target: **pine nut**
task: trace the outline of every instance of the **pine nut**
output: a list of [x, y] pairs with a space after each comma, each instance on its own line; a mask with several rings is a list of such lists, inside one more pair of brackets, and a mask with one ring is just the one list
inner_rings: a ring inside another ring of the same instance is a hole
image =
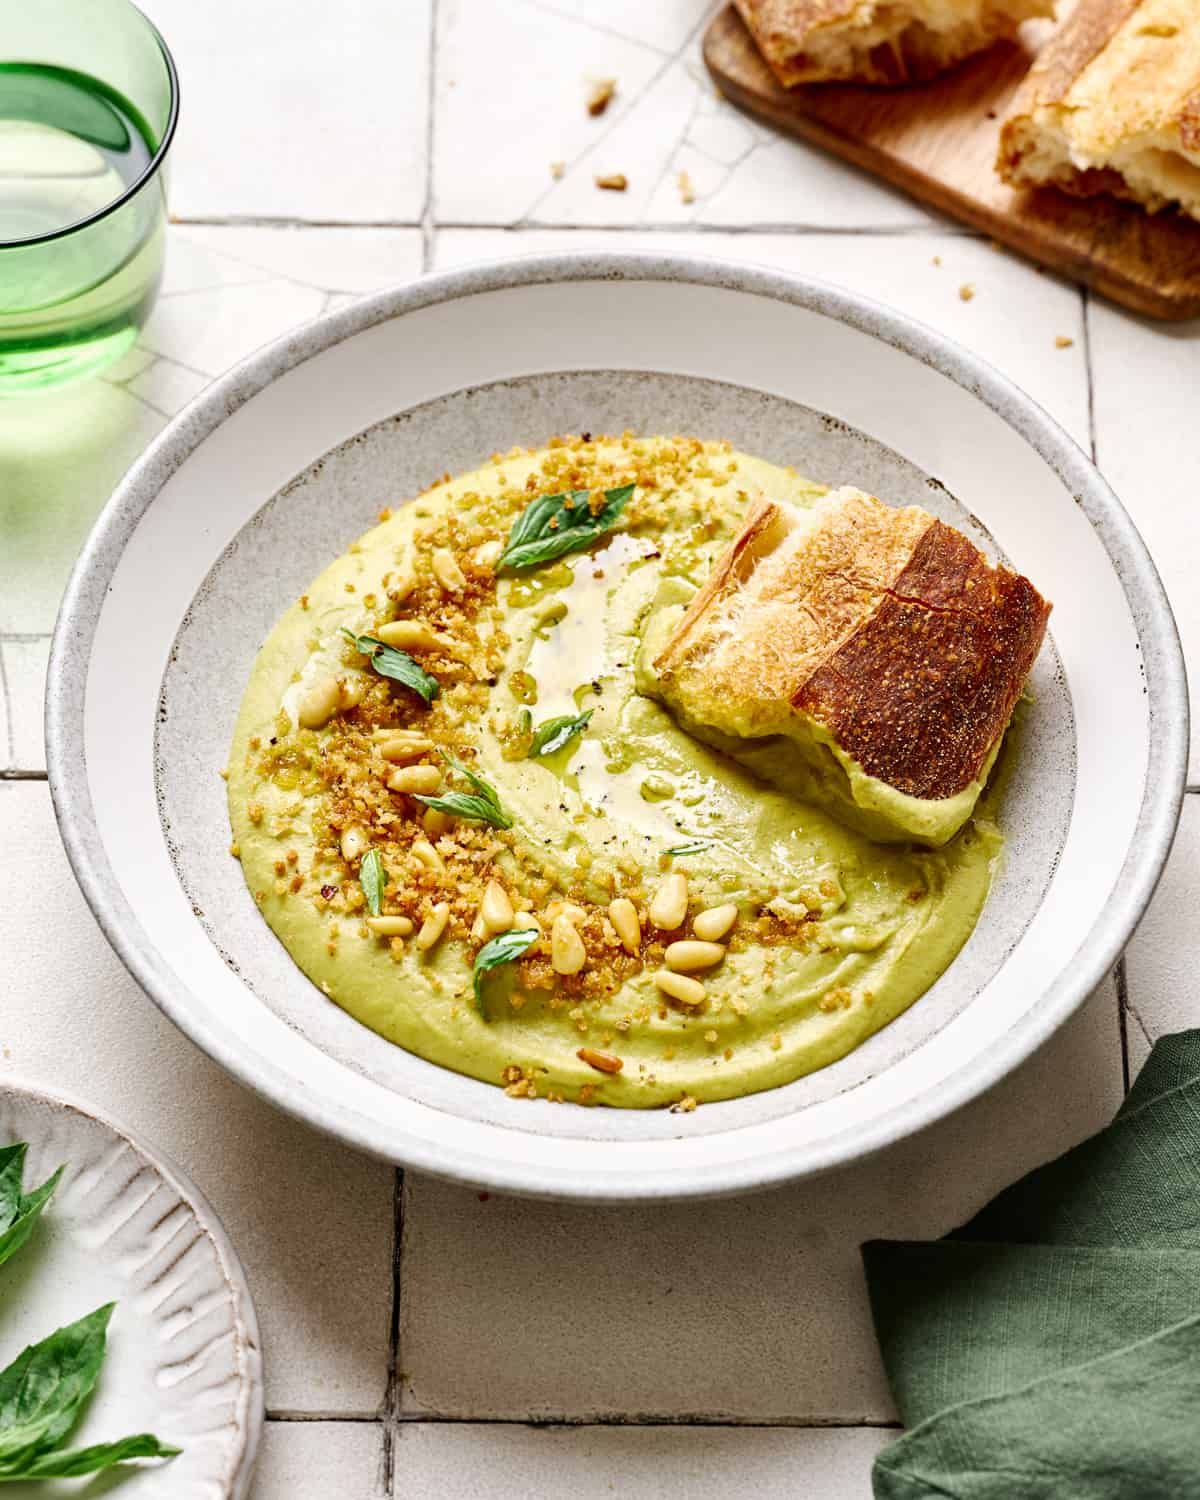
[[559, 916], [563, 916], [573, 925], [580, 923], [586, 918], [586, 911], [578, 905], [568, 901], [556, 900], [549, 903], [546, 909], [546, 917], [552, 924]]
[[688, 972], [711, 967], [721, 961], [725, 955], [725, 948], [721, 944], [693, 939], [686, 939], [671, 943], [666, 948], [665, 961], [669, 969], [679, 972]]
[[477, 943], [482, 943], [488, 936], [488, 931], [481, 912], [478, 912], [472, 924], [469, 934], [472, 942]]
[[659, 888], [650, 904], [649, 913], [651, 922], [660, 929], [669, 931], [679, 928], [686, 918], [688, 902], [688, 886], [686, 874], [677, 871], [669, 875]]
[[380, 754], [384, 760], [391, 762], [408, 762], [428, 753], [434, 748], [431, 739], [420, 737], [412, 738], [394, 738], [385, 740], [378, 746]]
[[425, 838], [419, 838], [414, 840], [411, 846], [411, 851], [420, 862], [427, 868], [439, 872], [444, 872], [445, 868], [443, 860], [434, 847]]
[[383, 937], [391, 937], [395, 936], [404, 937], [411, 935], [414, 926], [410, 919], [402, 915], [382, 915], [377, 917], [367, 917], [366, 924], [369, 929], [376, 934]]
[[418, 580], [410, 564], [405, 563], [394, 573], [389, 581], [388, 588], [389, 597], [396, 603], [403, 603], [417, 587]]
[[338, 710], [340, 703], [340, 687], [337, 678], [327, 677], [319, 680], [304, 694], [298, 706], [298, 721], [301, 727], [311, 729], [323, 727]]
[[440, 939], [444, 933], [448, 923], [450, 908], [448, 903], [442, 902], [434, 906], [429, 916], [424, 921], [416, 937], [416, 946], [423, 951], [431, 949]]
[[364, 831], [355, 825], [343, 831], [340, 841], [340, 847], [343, 858], [351, 864], [355, 861], [369, 848], [369, 841]]
[[379, 627], [375, 636], [385, 644], [405, 651], [434, 649], [441, 644], [440, 638], [425, 622], [417, 620], [397, 620], [385, 624]]
[[608, 913], [620, 942], [627, 952], [635, 956], [639, 953], [641, 940], [641, 927], [636, 909], [631, 901], [621, 896], [609, 904]]
[[672, 999], [689, 1008], [699, 1007], [706, 999], [706, 990], [701, 982], [688, 976], [668, 970], [659, 970], [654, 975], [654, 981], [659, 990]]
[[437, 790], [441, 781], [441, 772], [439, 768], [427, 763], [401, 767], [390, 772], [385, 780], [389, 789], [395, 792], [414, 794], [433, 795]]
[[427, 807], [422, 818], [422, 825], [426, 833], [433, 837], [437, 837], [446, 832], [452, 821], [451, 817], [437, 808]]
[[697, 938], [707, 942], [716, 942], [726, 935], [736, 922], [738, 915], [738, 907], [731, 902], [707, 909], [697, 914], [693, 921], [693, 930]]
[[594, 1069], [609, 1074], [617, 1074], [623, 1069], [624, 1063], [622, 1059], [612, 1054], [585, 1047], [579, 1049], [576, 1054], [579, 1059]]
[[540, 936], [542, 932], [542, 927], [537, 917], [532, 912], [522, 911], [515, 914], [510, 925], [510, 931], [534, 930]]
[[339, 707], [344, 710], [351, 709], [358, 706], [362, 701], [366, 693], [366, 679], [361, 675], [356, 673], [353, 677], [338, 679], [339, 695]]
[[472, 555], [474, 563], [481, 568], [492, 568], [497, 563], [504, 547], [503, 542], [499, 539], [493, 539], [482, 544], [476, 548]]
[[464, 591], [466, 584], [466, 579], [454, 554], [447, 548], [438, 548], [433, 553], [431, 563], [433, 573], [437, 581], [445, 591], [454, 594]]
[[551, 930], [551, 964], [555, 972], [561, 975], [572, 975], [580, 971], [586, 961], [586, 949], [573, 923], [565, 915], [561, 914], [554, 919]]
[[480, 912], [485, 927], [492, 933], [503, 932], [511, 927], [514, 915], [511, 901], [503, 887], [498, 881], [492, 880], [487, 884], [481, 901]]

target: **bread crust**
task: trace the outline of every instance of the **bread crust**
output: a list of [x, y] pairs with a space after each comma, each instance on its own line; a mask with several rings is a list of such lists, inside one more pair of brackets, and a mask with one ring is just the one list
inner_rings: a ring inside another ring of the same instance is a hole
[[[1033, 16], [1052, 15], [1054, 0], [991, 0], [976, 18], [974, 5], [963, 4], [963, 21], [949, 33], [923, 24], [922, 0], [890, 0], [886, 7], [867, 0], [734, 0], [737, 9], [779, 82], [788, 87], [804, 83], [841, 80], [889, 86], [925, 81], [939, 75], [972, 53], [1015, 34], [1021, 22]], [[835, 35], [845, 46], [835, 66], [816, 50]], [[879, 13], [882, 9], [895, 13], [892, 27], [880, 30]]]
[[915, 798], [940, 799], [955, 796], [976, 779], [1005, 728], [1042, 641], [1050, 608], [1027, 578], [992, 564], [965, 537], [919, 508], [892, 509], [856, 490], [839, 490], [806, 514], [760, 500], [654, 662], [663, 698], [696, 722], [743, 737], [785, 732], [794, 714], [810, 716], [868, 774]]
[[1153, 212], [1172, 202], [1200, 217], [1200, 195], [1170, 167], [1169, 157], [1178, 152], [1178, 167], [1188, 164], [1188, 152], [1200, 156], [1200, 18], [1191, 0], [1082, 0], [1043, 49], [1019, 89], [1001, 130], [996, 170], [1015, 186], [1047, 182], [1081, 197], [1106, 192], [1139, 201]]

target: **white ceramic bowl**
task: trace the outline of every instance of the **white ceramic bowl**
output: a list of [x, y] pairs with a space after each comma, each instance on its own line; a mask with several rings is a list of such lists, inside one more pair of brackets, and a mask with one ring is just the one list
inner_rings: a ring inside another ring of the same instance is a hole
[[[1184, 778], [1188, 703], [1178, 639], [1157, 575], [1130, 521], [1088, 460], [1045, 414], [992, 368], [926, 329], [853, 294], [763, 270], [695, 259], [608, 255], [531, 259], [433, 277], [353, 305], [269, 346], [212, 386], [165, 431], [125, 480], [97, 524], [68, 587], [52, 650], [47, 707], [48, 766], [62, 833], [79, 881], [109, 939], [150, 996], [210, 1055], [277, 1104], [365, 1149], [424, 1170], [503, 1190], [612, 1201], [734, 1192], [825, 1169], [877, 1149], [957, 1108], [1020, 1062], [1070, 1014], [1110, 968], [1145, 907], [1171, 844]], [[629, 428], [716, 436], [829, 481], [857, 483], [891, 501], [923, 503], [1029, 574], [1055, 604], [1050, 638], [1033, 680], [1037, 698], [1006, 797], [1007, 861], [975, 934], [940, 982], [902, 1017], [842, 1062], [785, 1088], [679, 1115], [520, 1102], [395, 1049], [332, 1007], [298, 971], [259, 918], [232, 859], [220, 777], [237, 703], [258, 644], [289, 600], [386, 505], [499, 449], [569, 431]]]

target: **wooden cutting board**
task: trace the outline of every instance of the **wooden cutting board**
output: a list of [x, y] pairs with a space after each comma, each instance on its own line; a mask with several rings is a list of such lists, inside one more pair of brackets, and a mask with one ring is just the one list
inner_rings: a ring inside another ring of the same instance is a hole
[[784, 89], [768, 68], [732, 5], [714, 19], [704, 39], [704, 58], [720, 90], [736, 104], [790, 133], [820, 145], [1001, 242], [1139, 312], [1167, 320], [1200, 316], [1200, 224], [1168, 211], [1154, 216], [1111, 198], [1076, 199], [1049, 188], [1020, 193], [1004, 185], [993, 170], [1000, 125], [1014, 91], [1032, 61], [1033, 51], [1019, 44], [998, 44], [934, 83], [893, 89], [828, 84]]

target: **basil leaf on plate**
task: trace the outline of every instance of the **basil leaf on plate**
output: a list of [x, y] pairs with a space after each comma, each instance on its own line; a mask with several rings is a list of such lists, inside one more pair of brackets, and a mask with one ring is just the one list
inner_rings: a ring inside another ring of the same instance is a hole
[[359, 653], [368, 658], [373, 669], [381, 675], [398, 682], [414, 691], [428, 704], [439, 695], [440, 685], [437, 679], [423, 669], [416, 660], [407, 653], [387, 645], [375, 637], [368, 635], [356, 635], [345, 626], [340, 631]]
[[447, 751], [441, 750], [443, 757], [452, 768], [466, 779], [475, 790], [476, 795], [453, 791], [439, 796], [416, 794], [417, 799], [427, 806], [456, 817], [485, 822], [500, 829], [507, 829], [513, 826], [512, 818], [503, 810], [493, 786]]
[[42, 1453], [57, 1446], [71, 1429], [82, 1405], [96, 1385], [105, 1353], [107, 1328], [115, 1304], [107, 1304], [81, 1319], [59, 1329], [37, 1344], [28, 1346], [0, 1375], [0, 1466], [8, 1465], [31, 1452]]
[[511, 930], [490, 939], [477, 953], [473, 973], [473, 985], [477, 1008], [482, 1016], [487, 1019], [482, 990], [483, 980], [486, 973], [521, 956], [539, 937], [539, 929], [531, 927]]
[[588, 710], [577, 716], [561, 716], [546, 721], [535, 730], [528, 754], [528, 758], [549, 755], [564, 747], [569, 741], [583, 732], [593, 715], [594, 710]]
[[142, 1433], [112, 1442], [98, 1444], [80, 1449], [46, 1453], [7, 1465], [0, 1463], [0, 1483], [59, 1477], [75, 1477], [93, 1473], [130, 1459], [141, 1458], [170, 1458], [182, 1452], [180, 1448], [163, 1443], [152, 1434]]
[[0, 1265], [17, 1252], [27, 1241], [39, 1216], [57, 1187], [63, 1168], [59, 1168], [46, 1182], [29, 1194], [23, 1193], [21, 1186], [27, 1143], [16, 1143], [0, 1150]]
[[371, 849], [363, 857], [359, 872], [359, 879], [370, 915], [374, 917], [381, 915], [383, 898], [387, 877], [380, 853], [377, 849]]
[[604, 503], [595, 513], [590, 506], [590, 490], [577, 490], [538, 497], [532, 501], [514, 524], [497, 565], [498, 570], [531, 567], [588, 547], [595, 538], [614, 528], [636, 487], [633, 483], [604, 491]]

